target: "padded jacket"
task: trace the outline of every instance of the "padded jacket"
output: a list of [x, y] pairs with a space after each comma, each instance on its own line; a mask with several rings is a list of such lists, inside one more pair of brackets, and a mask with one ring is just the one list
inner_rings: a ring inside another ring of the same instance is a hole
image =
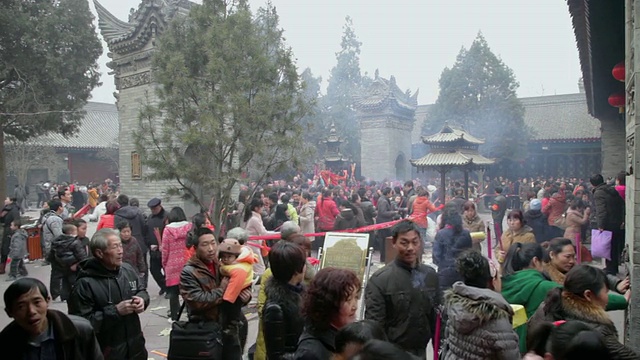
[[444, 301], [447, 318], [443, 347], [443, 360], [465, 359], [472, 360], [493, 359], [520, 360], [520, 353], [518, 349], [518, 337], [512, 327], [513, 310], [508, 302], [498, 293], [491, 290], [468, 286], [461, 282], [457, 282], [446, 292]]
[[267, 301], [262, 313], [264, 338], [267, 352], [267, 358], [270, 360], [291, 359], [296, 350], [299, 339], [304, 327], [304, 320], [300, 312], [301, 302], [302, 286], [297, 287], [277, 281], [272, 277], [265, 283], [265, 292], [267, 297]]
[[89, 258], [79, 264], [80, 269], [77, 281], [73, 289], [68, 313], [86, 318], [92, 324], [105, 359], [122, 360], [147, 360], [148, 356], [142, 331], [139, 314], [135, 313], [122, 316], [117, 312], [116, 305], [122, 301], [129, 300], [134, 296], [141, 297], [144, 301], [146, 310], [149, 304], [149, 296], [143, 283], [139, 278], [138, 272], [125, 262], [115, 271], [109, 270], [96, 258]]
[[397, 345], [406, 351], [418, 356], [424, 356], [426, 347], [435, 332], [436, 314], [436, 309], [441, 302], [441, 296], [438, 276], [433, 268], [424, 264], [420, 264], [413, 268], [396, 259], [372, 275], [367, 283], [365, 291], [365, 318], [378, 322], [383, 327], [390, 342]]

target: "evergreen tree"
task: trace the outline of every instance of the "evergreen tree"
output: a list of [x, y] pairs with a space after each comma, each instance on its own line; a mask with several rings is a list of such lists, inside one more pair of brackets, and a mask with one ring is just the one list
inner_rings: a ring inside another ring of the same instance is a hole
[[511, 69], [503, 63], [501, 59], [492, 53], [484, 37], [479, 33], [469, 49], [462, 48], [452, 68], [445, 68], [439, 80], [440, 90], [438, 98], [430, 112], [422, 130], [423, 134], [432, 134], [438, 132], [446, 121], [451, 125], [462, 127], [476, 137], [484, 138], [487, 143], [479, 148], [484, 155], [499, 160], [523, 160], [526, 156], [526, 145], [531, 133], [524, 122], [524, 109], [515, 92], [519, 86]]
[[344, 30], [341, 42], [341, 50], [336, 54], [337, 64], [331, 71], [326, 94], [322, 99], [323, 107], [326, 113], [325, 132], [327, 135], [331, 122], [335, 123], [338, 131], [347, 141], [343, 150], [345, 154], [351, 157], [353, 161], [360, 163], [360, 143], [359, 126], [353, 106], [353, 97], [362, 91], [363, 77], [361, 73], [359, 57], [362, 43], [357, 39], [351, 18], [347, 16], [345, 20]]
[[291, 51], [284, 43], [275, 8], [270, 4], [259, 10], [254, 18], [246, 1], [228, 2], [221, 0], [205, 0], [202, 5], [193, 6], [188, 17], [176, 19], [161, 37], [154, 59], [155, 79], [159, 84], [157, 105], [149, 104], [140, 113], [140, 129], [135, 134], [136, 146], [144, 163], [153, 170], [149, 180], [171, 180], [178, 183], [177, 187], [168, 190], [169, 194], [180, 194], [207, 209], [212, 199], [214, 204], [213, 221], [218, 230], [233, 200], [230, 195], [245, 171], [253, 169], [251, 175], [259, 182], [274, 172], [296, 167], [307, 158], [302, 148], [302, 127], [299, 120], [309, 111]]
[[[93, 88], [99, 84], [97, 60], [102, 51], [101, 45], [93, 25], [93, 19], [86, 0], [43, 1], [2, 0], [0, 4], [0, 149], [4, 149], [4, 138], [8, 135], [20, 142], [50, 132], [57, 132], [66, 136], [74, 133], [84, 115], [83, 108]], [[0, 198], [4, 199], [6, 184], [5, 152], [0, 153]]]
[[319, 145], [326, 135], [330, 124], [327, 124], [326, 111], [322, 106], [321, 97], [321, 86], [322, 78], [314, 76], [310, 68], [306, 68], [300, 76], [304, 86], [304, 100], [309, 103], [311, 107], [309, 112], [302, 120], [305, 144], [311, 150], [313, 154], [314, 163], [320, 162], [324, 149]]

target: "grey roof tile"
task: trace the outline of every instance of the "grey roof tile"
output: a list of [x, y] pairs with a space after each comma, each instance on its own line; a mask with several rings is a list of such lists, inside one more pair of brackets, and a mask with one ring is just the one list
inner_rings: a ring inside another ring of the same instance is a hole
[[86, 114], [82, 121], [76, 134], [67, 138], [58, 133], [51, 133], [33, 140], [33, 143], [45, 146], [51, 146], [57, 148], [99, 149], [118, 147], [119, 124], [117, 106], [112, 104], [93, 102], [89, 102], [85, 107]]

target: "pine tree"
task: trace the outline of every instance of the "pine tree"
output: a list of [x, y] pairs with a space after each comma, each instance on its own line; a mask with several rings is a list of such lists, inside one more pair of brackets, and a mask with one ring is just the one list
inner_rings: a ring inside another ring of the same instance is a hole
[[359, 127], [353, 105], [353, 97], [362, 91], [363, 77], [361, 73], [359, 57], [362, 43], [358, 40], [353, 27], [352, 18], [346, 16], [343, 34], [341, 41], [341, 50], [336, 54], [337, 64], [331, 71], [326, 94], [321, 101], [326, 114], [325, 133], [328, 133], [328, 124], [335, 123], [338, 131], [347, 141], [343, 150], [346, 155], [350, 156], [353, 161], [360, 163], [360, 142]]
[[461, 127], [477, 137], [484, 138], [486, 142], [480, 149], [484, 155], [501, 160], [523, 160], [526, 156], [526, 145], [531, 133], [524, 122], [524, 109], [516, 94], [519, 85], [511, 69], [507, 66], [492, 52], [483, 36], [479, 33], [469, 49], [462, 48], [453, 67], [444, 69], [439, 81], [440, 89], [438, 99], [430, 112], [422, 130], [423, 134], [432, 134], [438, 132], [447, 120], [449, 124]]
[[[4, 148], [4, 137], [8, 135], [20, 142], [52, 131], [70, 136], [76, 131], [84, 114], [82, 110], [94, 87], [100, 84], [97, 61], [102, 49], [93, 24], [93, 19], [86, 0], [40, 1], [2, 0], [0, 4], [0, 149]], [[6, 180], [5, 152], [0, 153], [0, 198], [4, 199]]]
[[159, 84], [157, 105], [148, 104], [140, 114], [140, 129], [135, 134], [137, 148], [144, 163], [154, 171], [149, 180], [172, 180], [180, 185], [168, 190], [169, 194], [180, 194], [207, 209], [212, 198], [214, 203], [213, 220], [217, 230], [233, 200], [230, 195], [243, 174], [251, 168], [254, 179], [260, 182], [274, 172], [296, 167], [307, 158], [302, 148], [302, 127], [299, 120], [309, 111], [291, 51], [284, 43], [275, 8], [270, 4], [259, 10], [255, 19], [245, 1], [227, 2], [220, 0], [205, 0], [203, 4], [194, 6], [188, 17], [175, 20], [159, 40], [158, 50], [154, 58], [155, 79]]

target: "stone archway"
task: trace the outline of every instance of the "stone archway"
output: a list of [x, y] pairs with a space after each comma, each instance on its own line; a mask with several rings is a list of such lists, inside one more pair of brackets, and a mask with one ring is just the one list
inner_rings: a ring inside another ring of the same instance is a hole
[[396, 180], [403, 180], [401, 181], [407, 180], [407, 171], [408, 161], [405, 156], [404, 153], [400, 152], [397, 156], [395, 160], [395, 172]]

